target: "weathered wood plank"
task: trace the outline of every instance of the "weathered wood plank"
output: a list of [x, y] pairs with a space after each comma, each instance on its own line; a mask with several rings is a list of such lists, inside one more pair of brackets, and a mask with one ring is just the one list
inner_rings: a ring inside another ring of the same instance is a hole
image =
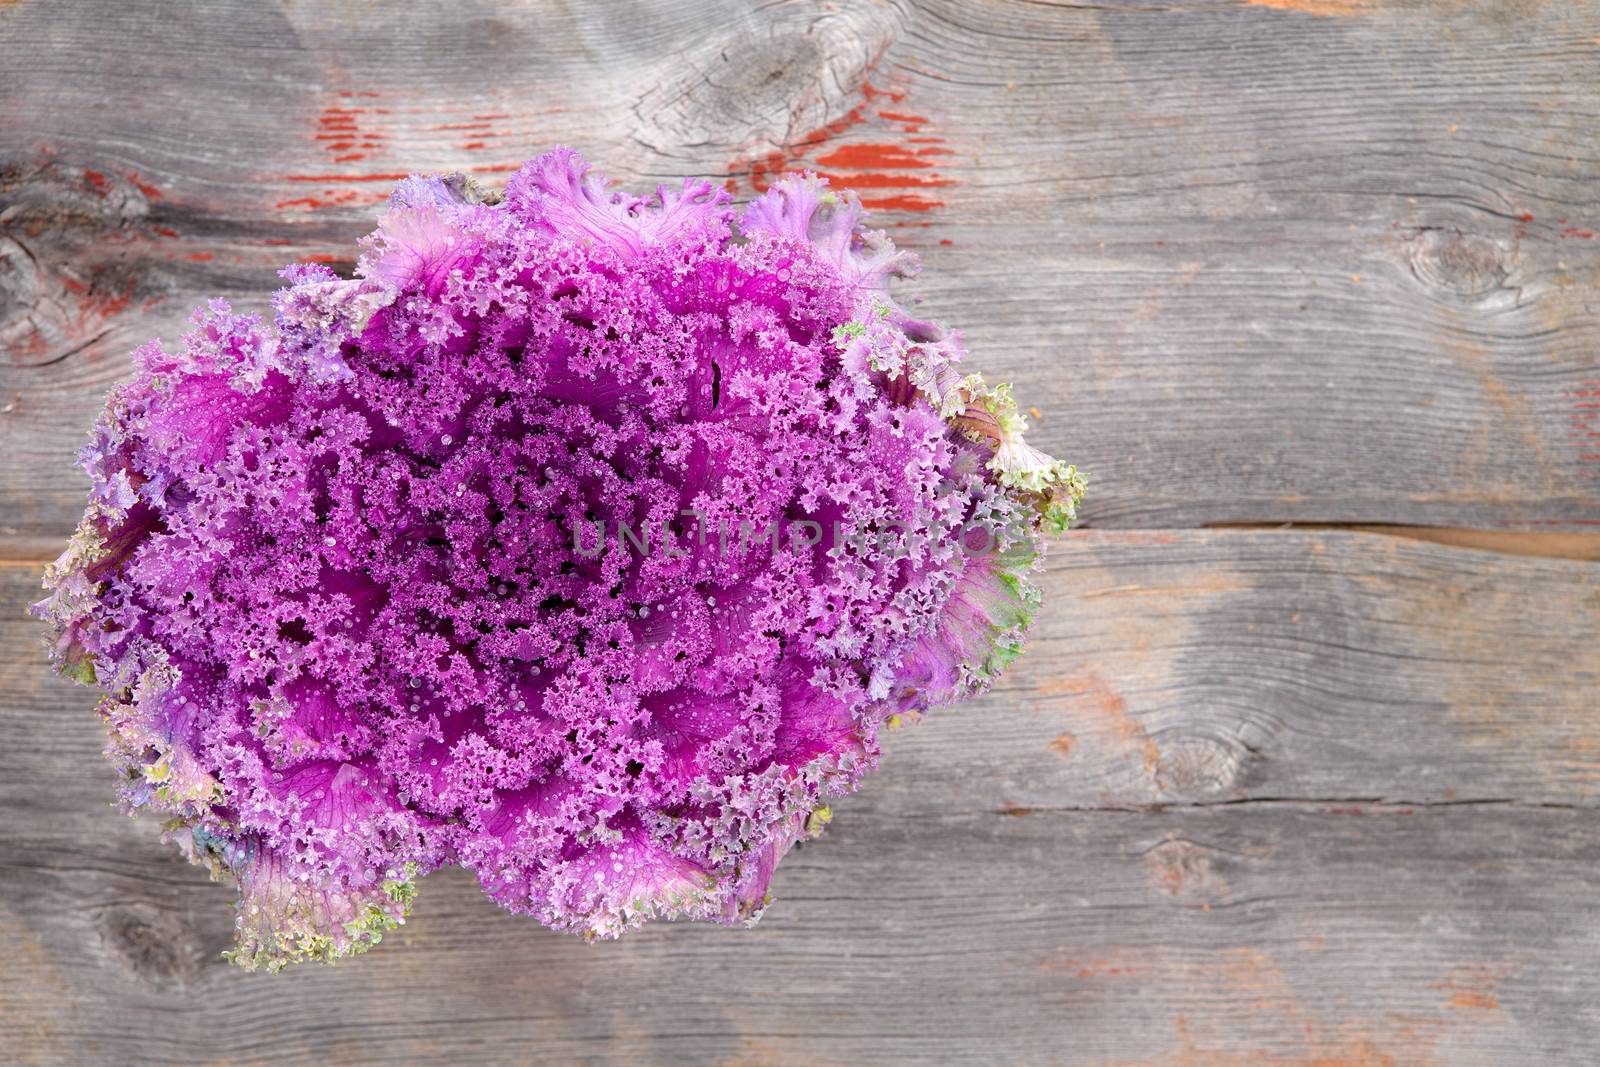
[[849, 810], [824, 839], [787, 860], [774, 886], [779, 900], [754, 930], [677, 926], [648, 927], [619, 942], [588, 945], [495, 910], [463, 872], [443, 872], [423, 882], [417, 918], [367, 957], [276, 977], [239, 975], [216, 957], [230, 936], [229, 893], [158, 846], [154, 828], [100, 808], [91, 815], [7, 825], [0, 876], [0, 928], [9, 956], [0, 978], [0, 1043], [10, 1064], [101, 1064], [717, 1064], [736, 1067], [897, 1064], [1428, 1067], [1439, 1065], [1588, 1067], [1600, 1046], [1600, 982], [1592, 963], [1600, 946], [1600, 831], [1588, 811], [1446, 806], [1347, 819], [1277, 807], [1156, 813], [932, 814], [904, 819]]
[[[0, 973], [0, 1045], [18, 1063], [297, 1063], [1159, 1064], [1165, 1067], [1591, 1063], [1600, 1047], [1600, 982], [1592, 965], [1600, 929], [1600, 830], [1593, 817], [1595, 637], [1600, 634], [1600, 574], [1593, 563], [1514, 557], [1367, 534], [1314, 531], [1073, 534], [1050, 558], [1043, 627], [1000, 691], [893, 736], [883, 769], [838, 806], [828, 836], [784, 862], [776, 906], [754, 931], [652, 927], [615, 944], [590, 947], [497, 912], [459, 871], [428, 878], [416, 920], [377, 952], [334, 969], [271, 979], [238, 976], [215, 958], [230, 936], [229, 893], [167, 853], [151, 824], [115, 814], [88, 692], [39, 672], [36, 631], [11, 622], [0, 628], [0, 928], [12, 960]], [[16, 619], [36, 586], [32, 566], [0, 566], [0, 618]]]
[[[988, 696], [888, 737], [889, 772], [862, 805], [895, 816], [927, 812], [930, 795], [944, 814], [1024, 809], [1153, 807], [1287, 798], [1338, 807], [1496, 801], [1600, 806], [1600, 566], [1590, 562], [1514, 557], [1371, 534], [1231, 531], [1152, 533], [1082, 531], [1059, 540], [1041, 577], [1046, 604], [1028, 650]], [[0, 689], [12, 728], [49, 746], [62, 737], [59, 722], [89, 718], [90, 692], [43, 675], [37, 628], [10, 624], [0, 629]], [[0, 745], [0, 799], [26, 803], [37, 754], [30, 747]], [[17, 618], [37, 590], [37, 567], [0, 567], [0, 618]], [[97, 742], [49, 755], [65, 762], [97, 767]], [[76, 802], [91, 807], [103, 799], [105, 782], [93, 780]]]
[[978, 363], [1043, 411], [1037, 437], [1093, 474], [1088, 521], [1107, 527], [1283, 520], [1577, 528], [1600, 522], [1600, 318], [1596, 318], [1600, 89], [1592, 34], [1600, 4], [1416, 4], [1343, 3], [1054, 5], [1033, 3], [641, 4], [629, 8], [474, 3], [408, 11], [225, 3], [185, 10], [180, 34], [163, 4], [32, 2], [0, 7], [1, 110], [10, 117], [0, 137], [0, 537], [58, 537], [78, 512], [78, 481], [61, 473], [131, 346], [157, 333], [175, 339], [192, 304], [215, 292], [260, 310], [276, 263], [309, 255], [346, 257], [393, 174], [464, 167], [491, 181], [550, 142], [575, 142], [629, 182], [722, 172], [743, 196], [784, 166], [817, 166], [859, 187], [930, 267], [919, 287], [933, 312], [966, 329]]

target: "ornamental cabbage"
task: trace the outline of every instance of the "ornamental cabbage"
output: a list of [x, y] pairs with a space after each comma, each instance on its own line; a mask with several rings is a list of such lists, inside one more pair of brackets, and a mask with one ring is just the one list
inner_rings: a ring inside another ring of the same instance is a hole
[[900, 308], [888, 282], [917, 268], [882, 232], [864, 229], [858, 199], [812, 174], [787, 176], [735, 217], [727, 193], [701, 180], [641, 198], [610, 190], [572, 150], [557, 149], [525, 165], [499, 197], [456, 175], [401, 181], [349, 280], [318, 264], [286, 267], [271, 326], [212, 300], [176, 352], [140, 347], [132, 378], [113, 392], [81, 458], [92, 484], [85, 516], [33, 610], [55, 629], [54, 658], [67, 675], [98, 687], [124, 807], [154, 809], [185, 854], [239, 884], [235, 960], [249, 969], [362, 952], [408, 914], [418, 877], [447, 863], [470, 867], [501, 906], [587, 937], [612, 937], [652, 916], [753, 922], [783, 853], [827, 823], [829, 798], [851, 791], [877, 758], [879, 729], [981, 690], [1015, 655], [1040, 598], [1030, 578], [1047, 531], [1065, 529], [1083, 489], [1076, 471], [1023, 443], [1024, 422], [1008, 391], [963, 370], [960, 336]]

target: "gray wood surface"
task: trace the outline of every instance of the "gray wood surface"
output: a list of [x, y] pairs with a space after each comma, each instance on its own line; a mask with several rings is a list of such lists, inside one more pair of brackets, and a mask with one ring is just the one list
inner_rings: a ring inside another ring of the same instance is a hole
[[[155, 825], [122, 817], [107, 804], [112, 773], [99, 764], [100, 731], [79, 689], [37, 671], [34, 635], [12, 627], [0, 645], [0, 925], [14, 962], [0, 973], [0, 1035], [26, 1063], [285, 1063], [368, 1062], [838, 1064], [874, 1063], [1283, 1065], [1588, 1064], [1600, 1043], [1600, 744], [1590, 699], [1600, 674], [1600, 578], [1593, 563], [1522, 559], [1367, 534], [1225, 532], [1071, 534], [1046, 571], [1046, 595], [1059, 605], [999, 691], [892, 736], [883, 770], [837, 806], [829, 833], [784, 862], [769, 915], [752, 931], [667, 925], [591, 946], [499, 912], [460, 871], [425, 880], [414, 921], [373, 953], [330, 969], [245, 977], [218, 960], [231, 935], [230, 894], [157, 843]], [[0, 611], [13, 618], [34, 589], [31, 568], [0, 567]]]
[[175, 339], [196, 300], [218, 292], [260, 309], [281, 261], [306, 255], [347, 258], [394, 174], [464, 167], [491, 181], [551, 142], [572, 142], [626, 181], [726, 173], [743, 194], [776, 163], [820, 166], [894, 206], [880, 219], [925, 259], [928, 306], [966, 331], [978, 360], [1042, 412], [1039, 438], [1095, 476], [1086, 518], [1098, 526], [1187, 526], [1217, 521], [1355, 521], [1533, 528], [1600, 523], [1600, 328], [1595, 295], [1600, 273], [1600, 67], [1594, 2], [1361, 2], [1048, 4], [1035, 2], [504, 4], [27, 3], [0, 7], [6, 77], [0, 80], [6, 371], [0, 438], [0, 511], [20, 536], [52, 536], [71, 525], [80, 485], [58, 473], [132, 345], [157, 333]]
[[[723, 1067], [968, 1064], [1146, 1067], [1407, 1067], [1600, 1063], [1600, 242], [1600, 4], [1590, 0], [1166, 0], [1085, 4], [1016, 0], [408, 4], [0, 0], [0, 950], [0, 1064], [717, 1064]], [[885, 765], [777, 875], [775, 906], [752, 931], [664, 925], [589, 946], [497, 911], [459, 871], [426, 879], [414, 920], [373, 953], [331, 968], [245, 976], [222, 963], [233, 897], [114, 809], [90, 693], [50, 676], [24, 607], [82, 505], [72, 456], [131, 347], [155, 334], [176, 340], [192, 305], [211, 294], [264, 310], [279, 263], [314, 256], [344, 267], [394, 174], [467, 168], [489, 182], [551, 143], [572, 143], [628, 183], [724, 174], [742, 198], [785, 166], [815, 166], [856, 185], [928, 269], [912, 288], [968, 337], [974, 362], [1039, 409], [1038, 440], [1091, 473], [1087, 526], [1053, 551], [1034, 644], [992, 694], [890, 737]]]

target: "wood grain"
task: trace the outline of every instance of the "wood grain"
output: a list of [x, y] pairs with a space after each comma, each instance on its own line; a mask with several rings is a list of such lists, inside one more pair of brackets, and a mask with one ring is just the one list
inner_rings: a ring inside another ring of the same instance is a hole
[[[1600, 1057], [1600, 575], [1592, 537], [1600, 527], [1600, 3], [1595, 0], [861, 0], [371, 3], [0, 0], [0, 948], [0, 1065], [305, 1064], [1071, 1065], [1078, 1067], [1588, 1067]], [[264, 312], [280, 263], [317, 258], [344, 272], [395, 175], [461, 169], [493, 183], [551, 143], [572, 143], [631, 185], [711, 173], [747, 199], [787, 167], [814, 167], [855, 188], [928, 270], [907, 289], [968, 336], [974, 367], [1015, 382], [1041, 442], [1091, 473], [1087, 529], [1061, 541], [1043, 573], [1048, 605], [1032, 645], [992, 694], [888, 737], [884, 766], [777, 875], [777, 904], [754, 930], [664, 925], [589, 947], [496, 910], [462, 871], [429, 876], [414, 920], [377, 951], [337, 967], [249, 977], [223, 965], [232, 896], [114, 808], [91, 693], [48, 675], [26, 602], [82, 504], [72, 456], [131, 348], [157, 334], [175, 342], [193, 305], [213, 295]]]
[[[1031, 649], [991, 696], [892, 735], [884, 765], [859, 794], [837, 803], [830, 833], [784, 863], [775, 907], [754, 931], [652, 927], [617, 943], [590, 947], [497, 912], [460, 871], [428, 878], [413, 923], [367, 958], [269, 979], [237, 975], [216, 958], [230, 937], [229, 896], [157, 843], [154, 825], [115, 814], [90, 693], [38, 671], [36, 631], [9, 626], [0, 641], [0, 928], [19, 962], [0, 974], [0, 1041], [21, 1063], [528, 1063], [1289, 1065], [1588, 1064], [1600, 1042], [1600, 981], [1591, 965], [1600, 940], [1600, 785], [1592, 696], [1600, 676], [1600, 573], [1591, 563], [1514, 557], [1369, 534], [1246, 531], [1106, 532], [1069, 535], [1043, 573], [1048, 608]], [[31, 567], [0, 567], [0, 617], [16, 618], [37, 586]]]
[[785, 167], [814, 166], [859, 189], [900, 240], [923, 255], [926, 308], [967, 331], [976, 366], [1017, 383], [1043, 443], [1075, 459], [1094, 479], [1086, 517], [1093, 526], [1175, 526], [1244, 521], [1396, 522], [1546, 530], [1600, 525], [1600, 318], [1596, 314], [1600, 98], [1595, 3], [1253, 4], [837, 3], [600, 5], [468, 3], [441, 8], [235, 4], [31, 3], [0, 7], [3, 129], [0, 133], [0, 537], [60, 536], [78, 511], [79, 482], [60, 474], [132, 346], [156, 334], [175, 341], [192, 306], [214, 294], [262, 311], [279, 263], [312, 256], [346, 263], [396, 174], [464, 168], [492, 182], [550, 143], [573, 142], [630, 184], [712, 173], [746, 197]]

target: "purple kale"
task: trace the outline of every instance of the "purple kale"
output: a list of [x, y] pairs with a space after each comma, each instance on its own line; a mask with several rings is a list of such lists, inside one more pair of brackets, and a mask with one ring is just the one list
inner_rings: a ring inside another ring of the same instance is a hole
[[1083, 488], [1075, 471], [1028, 446], [1010, 393], [963, 371], [960, 337], [897, 307], [888, 281], [917, 267], [880, 232], [863, 229], [858, 201], [814, 176], [789, 176], [735, 218], [725, 193], [699, 180], [643, 199], [610, 190], [564, 148], [527, 164], [498, 199], [456, 176], [402, 181], [350, 281], [319, 265], [286, 268], [272, 327], [213, 301], [174, 354], [153, 343], [135, 352], [135, 375], [112, 394], [82, 460], [93, 483], [86, 514], [35, 610], [53, 626], [62, 670], [108, 693], [100, 706], [127, 809], [155, 808], [188, 856], [239, 883], [237, 962], [268, 967], [362, 951], [407, 915], [417, 877], [448, 863], [471, 867], [497, 903], [556, 927], [607, 938], [652, 916], [741, 921], [760, 915], [777, 860], [828, 820], [827, 798], [849, 792], [876, 761], [880, 728], [980, 690], [1016, 655], [1039, 598], [1029, 579], [1047, 531], [1065, 528]]

